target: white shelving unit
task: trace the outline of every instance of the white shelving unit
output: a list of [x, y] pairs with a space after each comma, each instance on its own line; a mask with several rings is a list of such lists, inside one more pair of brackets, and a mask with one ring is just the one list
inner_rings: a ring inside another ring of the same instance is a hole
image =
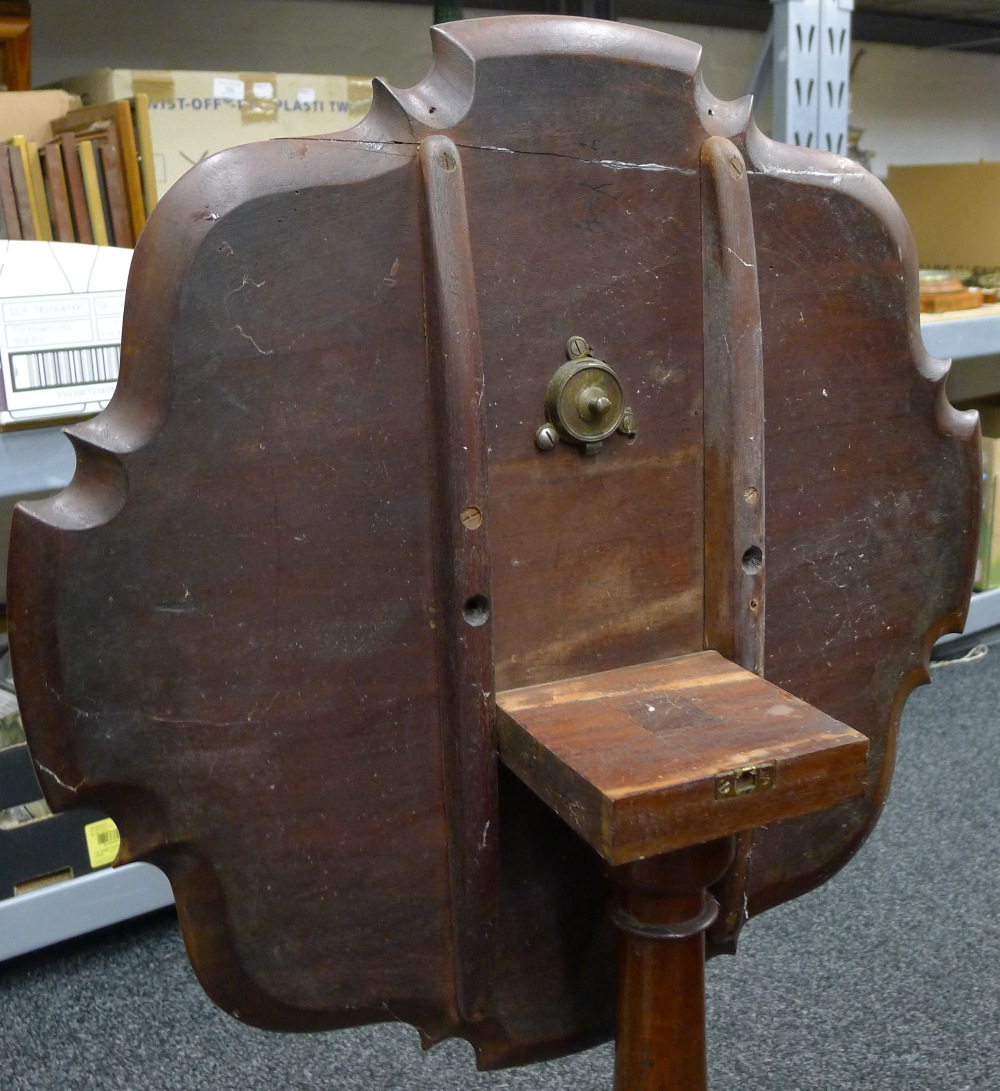
[[134, 863], [119, 868], [102, 870], [0, 901], [0, 961], [7, 959], [166, 907], [173, 903], [172, 891], [165, 875], [157, 868], [145, 863]]
[[[990, 304], [969, 312], [950, 312], [922, 315], [921, 322], [923, 338], [928, 351], [942, 359], [960, 360], [1000, 354], [1000, 304]], [[960, 634], [951, 634], [942, 638], [937, 644], [943, 644], [1000, 626], [1000, 589], [973, 594], [965, 630]], [[1000, 390], [1000, 370], [996, 389]]]

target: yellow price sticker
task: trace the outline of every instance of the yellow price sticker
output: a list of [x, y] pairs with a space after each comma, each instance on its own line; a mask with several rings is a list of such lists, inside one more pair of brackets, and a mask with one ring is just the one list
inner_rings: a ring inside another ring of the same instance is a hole
[[120, 845], [120, 834], [113, 820], [108, 817], [85, 826], [84, 830], [89, 857], [91, 865], [95, 869], [113, 864], [117, 856]]

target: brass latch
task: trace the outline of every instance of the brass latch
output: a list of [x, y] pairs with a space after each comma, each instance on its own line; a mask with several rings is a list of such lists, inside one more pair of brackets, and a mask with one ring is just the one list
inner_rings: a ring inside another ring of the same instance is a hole
[[581, 336], [572, 336], [567, 343], [568, 361], [556, 371], [549, 383], [545, 399], [546, 422], [536, 432], [536, 445], [543, 450], [551, 450], [560, 439], [584, 448], [587, 453], [596, 453], [604, 440], [617, 431], [629, 437], [636, 435], [633, 411], [626, 405], [622, 385], [614, 371], [608, 364], [592, 356], [589, 344]]
[[776, 782], [776, 761], [759, 764], [715, 774], [715, 799], [730, 799], [773, 788]]

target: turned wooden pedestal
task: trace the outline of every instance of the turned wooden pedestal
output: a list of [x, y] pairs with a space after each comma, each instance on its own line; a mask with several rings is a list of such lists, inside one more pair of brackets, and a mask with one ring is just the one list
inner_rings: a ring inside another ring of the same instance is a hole
[[868, 742], [862, 735], [712, 651], [498, 694], [498, 727], [502, 760], [613, 867], [617, 890], [612, 915], [621, 934], [615, 1091], [700, 1091], [707, 1086], [704, 1016], [704, 935], [719, 910], [708, 888], [724, 877], [733, 860], [736, 833], [831, 806], [862, 791]]

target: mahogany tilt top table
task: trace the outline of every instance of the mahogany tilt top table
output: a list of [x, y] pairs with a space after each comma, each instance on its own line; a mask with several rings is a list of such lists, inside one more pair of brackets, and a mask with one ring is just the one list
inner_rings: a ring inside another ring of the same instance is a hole
[[28, 738], [50, 803], [99, 806], [120, 825], [123, 860], [150, 859], [169, 874], [192, 964], [211, 997], [234, 1016], [262, 1027], [307, 1031], [398, 1018], [417, 1025], [426, 1043], [457, 1034], [471, 1041], [483, 1068], [522, 1063], [586, 1047], [617, 1032], [619, 1091], [704, 1087], [701, 974], [705, 954], [733, 951], [746, 919], [821, 884], [851, 857], [874, 824], [889, 787], [899, 713], [939, 634], [960, 627], [971, 586], [979, 495], [976, 420], [946, 403], [945, 365], [927, 356], [919, 336], [914, 245], [898, 209], [875, 178], [847, 159], [773, 143], [752, 125], [749, 101], [719, 102], [702, 85], [696, 45], [634, 26], [542, 16], [472, 21], [434, 30], [435, 66], [419, 86], [401, 92], [376, 81], [372, 112], [349, 132], [240, 147], [205, 160], [166, 194], [139, 240], [129, 280], [119, 388], [105, 413], [69, 430], [79, 465], [67, 491], [17, 511], [10, 578], [11, 643]]

